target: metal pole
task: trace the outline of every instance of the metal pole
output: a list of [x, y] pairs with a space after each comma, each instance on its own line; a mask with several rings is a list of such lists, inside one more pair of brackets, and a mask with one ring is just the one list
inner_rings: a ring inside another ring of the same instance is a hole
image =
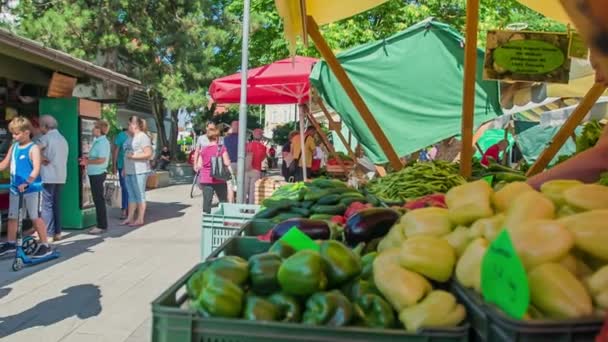
[[301, 147], [300, 160], [302, 167], [303, 180], [305, 181], [307, 178], [306, 166], [307, 166], [306, 160], [305, 143], [305, 135], [304, 116], [302, 108], [301, 109], [298, 105], [297, 110], [299, 116], [300, 138]]
[[248, 67], [248, 53], [249, 31], [250, 5], [250, 0], [244, 0], [243, 21], [242, 53], [241, 74], [241, 91], [240, 96], [239, 119], [238, 146], [237, 182], [237, 203], [245, 203], [245, 196], [246, 192], [244, 188], [245, 180], [246, 139], [247, 129], [247, 89]]

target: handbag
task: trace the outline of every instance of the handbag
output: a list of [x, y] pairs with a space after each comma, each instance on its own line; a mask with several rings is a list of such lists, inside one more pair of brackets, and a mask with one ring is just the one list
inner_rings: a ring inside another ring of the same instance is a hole
[[215, 156], [211, 157], [211, 177], [217, 179], [224, 180], [226, 181], [232, 179], [231, 174], [229, 170], [224, 163], [223, 158], [221, 154], [222, 149], [222, 145], [217, 145], [217, 152]]

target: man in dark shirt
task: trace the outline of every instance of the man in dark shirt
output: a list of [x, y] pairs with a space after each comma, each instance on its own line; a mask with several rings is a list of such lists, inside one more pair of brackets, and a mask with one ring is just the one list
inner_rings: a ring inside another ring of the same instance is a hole
[[159, 169], [162, 170], [166, 170], [168, 166], [170, 163], [171, 158], [171, 154], [168, 147], [164, 146], [162, 149], [160, 156], [159, 163]]
[[234, 192], [237, 178], [238, 143], [238, 139], [239, 121], [232, 121], [231, 126], [230, 133], [224, 137], [224, 144], [226, 148], [229, 158], [231, 162], [231, 167], [234, 173], [233, 178], [228, 186], [228, 200], [230, 203], [234, 203]]

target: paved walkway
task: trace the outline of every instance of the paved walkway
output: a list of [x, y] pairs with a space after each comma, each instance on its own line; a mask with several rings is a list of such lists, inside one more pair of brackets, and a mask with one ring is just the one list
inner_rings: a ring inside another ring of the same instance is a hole
[[[151, 329], [151, 301], [196, 263], [200, 256], [200, 198], [189, 199], [189, 185], [179, 185], [149, 192], [148, 224], [138, 229], [119, 227], [117, 218], [111, 219], [111, 228], [107, 236], [99, 237], [68, 230], [69, 236], [58, 244], [62, 257], [54, 261], [15, 272], [10, 271], [12, 260], [0, 259], [0, 340], [4, 342], [56, 341], [67, 342], [78, 341], [95, 342], [99, 341], [126, 342], [137, 342], [150, 341]], [[119, 213], [115, 211], [110, 214], [115, 218]]]

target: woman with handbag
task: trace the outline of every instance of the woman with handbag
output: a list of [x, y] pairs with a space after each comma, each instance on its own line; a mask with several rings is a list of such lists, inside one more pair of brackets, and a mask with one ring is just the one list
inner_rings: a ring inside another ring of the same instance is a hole
[[226, 149], [219, 141], [219, 130], [215, 127], [208, 127], [206, 133], [209, 140], [209, 144], [201, 149], [200, 155], [201, 165], [199, 176], [199, 181], [203, 195], [203, 212], [207, 214], [211, 212], [212, 202], [214, 193], [216, 194], [220, 202], [227, 202], [227, 180], [231, 179], [232, 171], [230, 165], [231, 162]]

